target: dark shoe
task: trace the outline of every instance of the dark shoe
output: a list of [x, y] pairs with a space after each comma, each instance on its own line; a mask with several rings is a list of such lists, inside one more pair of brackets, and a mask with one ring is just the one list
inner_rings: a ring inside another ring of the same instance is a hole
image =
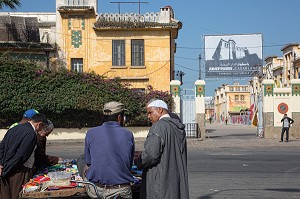
[[283, 140], [278, 141], [281, 142], [283, 142]]

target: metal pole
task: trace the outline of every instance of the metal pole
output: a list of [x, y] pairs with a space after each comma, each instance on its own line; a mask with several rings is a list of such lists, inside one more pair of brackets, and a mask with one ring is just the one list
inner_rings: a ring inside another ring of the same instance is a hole
[[294, 51], [293, 58], [294, 58], [293, 61], [293, 69], [294, 75], [294, 79], [296, 79], [296, 71], [295, 62], [296, 58], [296, 54]]
[[201, 54], [199, 54], [199, 80], [201, 80]]
[[259, 137], [263, 138], [261, 137], [263, 137], [263, 106], [262, 108], [263, 104], [263, 100], [262, 93], [260, 93], [258, 97], [258, 133]]
[[140, 14], [140, 4], [141, 6], [140, 0], [139, 1], [139, 16]]

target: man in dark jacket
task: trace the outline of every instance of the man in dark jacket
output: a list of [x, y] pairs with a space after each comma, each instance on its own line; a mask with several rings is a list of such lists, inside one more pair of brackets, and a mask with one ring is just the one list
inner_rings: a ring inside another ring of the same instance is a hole
[[47, 123], [45, 115], [41, 114], [37, 114], [32, 117], [32, 119], [24, 124], [20, 124], [8, 130], [0, 144], [0, 163], [1, 189], [1, 199], [17, 199], [18, 195], [22, 188], [22, 185], [29, 181], [30, 178], [32, 178], [32, 169], [34, 161], [34, 152], [36, 145], [36, 136], [37, 132], [41, 131]]
[[294, 123], [294, 120], [288, 117], [287, 118], [287, 114], [284, 114], [284, 116], [281, 120], [282, 124], [283, 122], [282, 127], [281, 139], [280, 142], [284, 142], [283, 141], [284, 132], [286, 132], [286, 142], [290, 141], [289, 140], [289, 129], [291, 124]]
[[143, 169], [141, 190], [140, 193], [140, 198], [147, 198], [164, 199], [168, 198], [177, 199], [188, 199], [189, 196], [187, 165], [187, 151], [185, 129], [184, 131], [185, 126], [175, 119], [169, 117], [167, 104], [161, 100], [155, 100], [147, 105], [147, 115], [152, 124], [153, 124], [144, 143], [144, 150], [139, 157], [135, 159], [135, 162], [139, 168]]

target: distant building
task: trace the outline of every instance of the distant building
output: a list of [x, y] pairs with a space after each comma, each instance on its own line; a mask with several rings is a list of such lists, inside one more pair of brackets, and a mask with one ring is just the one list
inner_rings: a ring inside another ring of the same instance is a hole
[[209, 120], [209, 119], [211, 116], [213, 120], [214, 116], [214, 98], [212, 97], [205, 97], [205, 119], [208, 120]]
[[243, 118], [243, 120], [240, 116], [245, 115], [249, 116], [250, 115], [249, 111], [250, 107], [250, 94], [249, 85], [241, 85], [237, 82], [236, 82], [232, 85], [224, 84], [216, 89], [215, 90], [215, 97], [214, 95], [215, 103], [214, 101], [215, 107], [215, 117], [214, 119], [218, 122], [224, 122], [225, 118], [227, 117], [230, 122], [234, 123], [238, 123], [249, 124], [249, 118]]
[[283, 76], [282, 80], [283, 82], [283, 86], [281, 87], [289, 87], [291, 78], [292, 79], [298, 79], [297, 72], [296, 64], [295, 64], [297, 60], [295, 59], [299, 58], [300, 54], [300, 45], [296, 43], [292, 43], [284, 46], [281, 50], [283, 54]]

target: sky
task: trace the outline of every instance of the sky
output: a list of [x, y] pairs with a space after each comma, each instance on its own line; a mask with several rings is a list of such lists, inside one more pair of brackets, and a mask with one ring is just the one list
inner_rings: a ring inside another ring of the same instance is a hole
[[[211, 35], [236, 34], [250, 34], [261, 33], [263, 37], [263, 61], [267, 56], [276, 55], [282, 57], [281, 49], [285, 44], [292, 43], [300, 43], [299, 9], [300, 5], [300, 0], [250, 0], [188, 0], [140, 0], [145, 3], [141, 4], [140, 9], [141, 14], [148, 12], [159, 12], [160, 8], [168, 5], [172, 6], [175, 13], [175, 18], [182, 22], [183, 26], [179, 33], [177, 41], [177, 51], [175, 55], [175, 70], [184, 72], [182, 88], [182, 92], [188, 94], [194, 93], [194, 82], [199, 79], [199, 54], [204, 59], [204, 35]], [[55, 0], [21, 0], [22, 5], [13, 12], [55, 12]], [[239, 78], [239, 77], [227, 79], [205, 78], [202, 73], [201, 79], [205, 80], [206, 84], [206, 96], [214, 96], [214, 90], [223, 84], [232, 84], [235, 80], [243, 84], [248, 84], [249, 78]], [[125, 1], [125, 0], [98, 0], [98, 13], [118, 13], [118, 5], [110, 2]], [[121, 13], [130, 12], [139, 13], [139, 8], [138, 4], [121, 4], [120, 9]], [[4, 8], [1, 12], [12, 12], [10, 9]], [[126, 0], [132, 2], [138, 0]], [[205, 67], [201, 61], [202, 68]]]

